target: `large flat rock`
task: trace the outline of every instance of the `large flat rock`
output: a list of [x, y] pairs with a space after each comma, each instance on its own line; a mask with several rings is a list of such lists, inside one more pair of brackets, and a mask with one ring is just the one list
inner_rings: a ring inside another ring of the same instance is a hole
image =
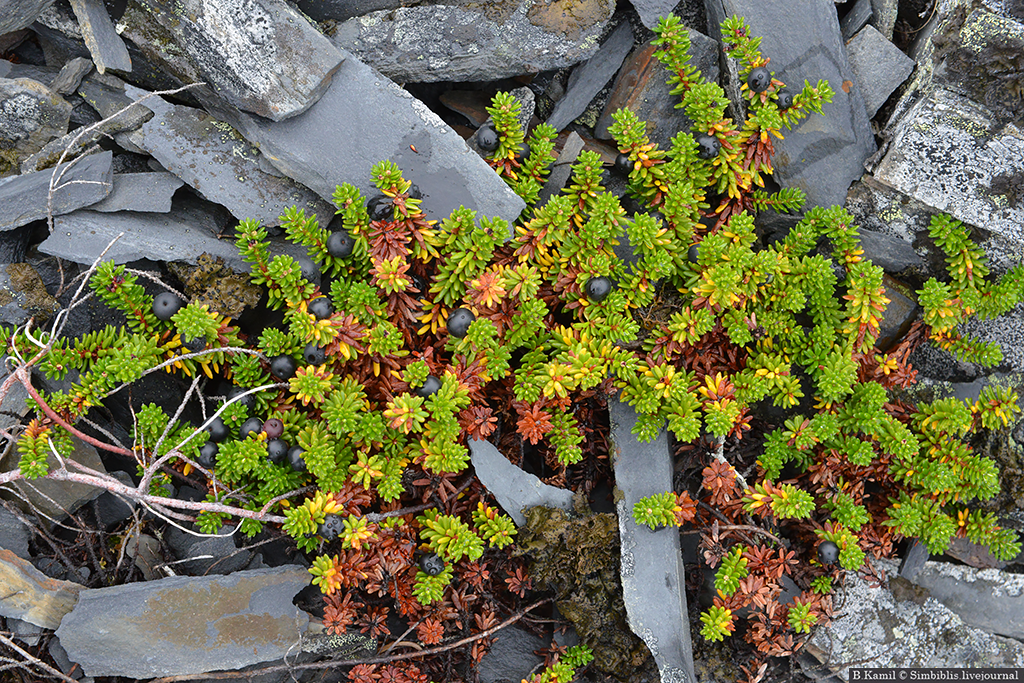
[[995, 568], [981, 569], [948, 563], [929, 561], [913, 578], [914, 583], [927, 589], [931, 596], [955, 612], [969, 625], [993, 633], [1018, 639], [1024, 638], [1024, 576], [1008, 573]]
[[545, 484], [537, 477], [514, 465], [487, 440], [471, 439], [468, 443], [470, 449], [472, 462], [477, 476], [484, 485], [494, 496], [505, 512], [510, 515], [518, 526], [522, 526], [527, 522], [523, 510], [538, 506], [562, 509], [567, 512], [572, 510], [572, 491]]
[[639, 442], [631, 432], [637, 418], [633, 408], [612, 397], [609, 402], [617, 510], [621, 547], [621, 575], [624, 599], [630, 627], [647, 645], [656, 661], [663, 682], [690, 683], [696, 682], [685, 588], [685, 577], [678, 532], [675, 527], [654, 531], [636, 523], [631, 512], [640, 498], [673, 490], [673, 468], [666, 429], [662, 429], [656, 439], [648, 443]]
[[298, 117], [279, 122], [222, 112], [229, 122], [251, 142], [258, 146], [265, 158], [283, 173], [329, 200], [338, 185], [346, 181], [359, 188], [367, 198], [379, 193], [371, 181], [371, 167], [381, 160], [390, 159], [402, 169], [405, 178], [418, 185], [424, 196], [423, 209], [430, 219], [443, 219], [461, 205], [487, 216], [499, 216], [512, 223], [526, 205], [460, 137], [424, 104], [380, 74], [350, 55], [344, 60], [329, 88], [315, 105]]
[[801, 90], [806, 79], [813, 85], [820, 79], [826, 79], [835, 93], [832, 103], [823, 107], [824, 116], [812, 114], [791, 131], [784, 132], [785, 140], [775, 141], [776, 155], [773, 160], [777, 179], [784, 187], [797, 186], [807, 192], [807, 207], [842, 205], [851, 183], [863, 174], [863, 163], [877, 149], [863, 99], [845, 52], [835, 7], [830, 0], [790, 0], [783, 3], [760, 0], [705, 0], [711, 37], [720, 38], [719, 25], [725, 17], [735, 14], [745, 18], [754, 35], [762, 38], [760, 46], [762, 54], [770, 59], [769, 68], [794, 92]]
[[299, 640], [308, 623], [308, 615], [292, 604], [293, 595], [309, 584], [311, 576], [304, 567], [289, 565], [276, 568], [242, 571], [226, 576], [194, 577], [171, 577], [159, 580], [81, 591], [77, 605], [62, 621], [57, 634], [71, 661], [79, 664], [88, 676], [122, 676], [132, 678], [194, 674], [217, 670], [236, 669], [252, 664], [282, 658]]
[[[112, 152], [104, 151], [50, 169], [23, 174], [12, 178], [0, 186], [0, 231], [13, 229], [34, 221], [46, 218], [49, 209], [55, 217], [95, 203], [105, 198], [112, 190]], [[51, 180], [56, 188], [52, 198], [48, 198]]]
[[102, 74], [109, 68], [130, 72], [132, 68], [131, 60], [127, 48], [118, 34], [102, 0], [69, 0], [82, 31], [83, 37], [98, 72]]

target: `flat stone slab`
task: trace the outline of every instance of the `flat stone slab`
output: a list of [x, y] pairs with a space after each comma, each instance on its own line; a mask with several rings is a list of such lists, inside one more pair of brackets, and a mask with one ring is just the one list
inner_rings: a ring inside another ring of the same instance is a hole
[[299, 13], [282, 0], [139, 0], [139, 11], [127, 11], [120, 21], [126, 27], [122, 34], [134, 42], [148, 58], [185, 83], [204, 81], [218, 97], [237, 108], [278, 122], [297, 115], [311, 106], [325, 91], [344, 56]]
[[773, 160], [778, 182], [784, 187], [797, 186], [807, 193], [807, 207], [842, 205], [851, 183], [863, 174], [863, 162], [876, 151], [873, 132], [855, 76], [846, 56], [834, 4], [820, 0], [794, 0], [785, 4], [784, 11], [777, 3], [760, 0], [706, 0], [709, 29], [717, 39], [721, 20], [735, 14], [745, 18], [754, 35], [762, 38], [760, 48], [763, 55], [770, 59], [769, 67], [794, 93], [802, 90], [805, 79], [813, 85], [820, 79], [826, 79], [835, 93], [832, 103], [823, 107], [823, 116], [811, 114], [792, 130], [784, 133], [786, 139], [774, 141], [776, 154]]
[[889, 150], [874, 171], [875, 179], [938, 210], [943, 211], [962, 221], [997, 233], [1016, 246], [1017, 261], [1024, 248], [1024, 203], [993, 190], [993, 181], [998, 177], [1024, 173], [1024, 131], [1012, 123], [998, 125], [984, 106], [940, 87], [924, 97], [910, 109], [897, 126]]
[[0, 35], [16, 31], [30, 26], [42, 11], [52, 4], [54, 0], [0, 0]]
[[80, 664], [87, 675], [137, 678], [193, 674], [217, 670], [233, 670], [259, 662], [280, 659], [299, 641], [308, 623], [308, 615], [292, 604], [293, 596], [310, 583], [311, 576], [304, 567], [289, 565], [276, 568], [242, 571], [226, 576], [194, 577], [170, 577], [154, 581], [81, 591], [77, 605], [62, 621], [57, 634], [71, 661]]
[[[312, 191], [289, 178], [269, 174], [260, 168], [258, 150], [229, 125], [196, 108], [172, 104], [158, 98], [150, 98], [144, 102], [156, 115], [127, 137], [132, 143], [153, 156], [166, 169], [183, 180], [206, 198], [224, 206], [238, 219], [255, 219], [265, 226], [281, 225], [280, 217], [288, 207], [297, 206], [305, 210], [306, 216], [317, 216], [320, 225], [326, 225], [334, 215], [335, 208]], [[138, 98], [144, 95], [144, 91], [128, 86], [128, 95]]]
[[645, 642], [655, 659], [663, 682], [690, 683], [696, 682], [685, 588], [685, 577], [678, 532], [674, 527], [655, 531], [637, 524], [633, 517], [633, 507], [641, 498], [673, 490], [673, 469], [666, 429], [662, 429], [656, 439], [646, 443], [638, 441], [631, 432], [637, 418], [634, 409], [614, 398], [608, 400], [611, 426], [612, 449], [621, 550], [621, 575], [624, 598], [630, 629]]
[[416, 184], [424, 195], [423, 210], [430, 219], [443, 219], [461, 205], [488, 217], [500, 216], [512, 224], [526, 205], [466, 144], [461, 137], [428, 108], [400, 87], [351, 56], [346, 57], [327, 91], [314, 106], [300, 116], [276, 123], [243, 115], [226, 119], [249, 141], [259, 147], [266, 160], [283, 173], [329, 200], [338, 185], [346, 181], [359, 188], [367, 199], [379, 193], [370, 180], [372, 165], [389, 158], [400, 167], [405, 178]]
[[931, 596], [955, 612], [969, 625], [993, 633], [1018, 639], [1024, 638], [1024, 576], [1010, 573], [997, 569], [981, 569], [942, 562], [927, 562], [914, 578], [914, 583], [927, 589]]
[[129, 72], [133, 69], [127, 48], [118, 34], [102, 0], [70, 0], [71, 6], [78, 20], [86, 46], [88, 47], [97, 71], [102, 74], [109, 68]]
[[631, 3], [640, 17], [641, 21], [647, 28], [652, 29], [657, 26], [659, 18], [670, 13], [678, 3], [678, 0], [631, 0]]
[[467, 3], [447, 1], [434, 4], [374, 11], [340, 23], [332, 39], [339, 48], [347, 50], [397, 82], [484, 81], [566, 67], [590, 58], [598, 50], [598, 41], [615, 8], [615, 3], [607, 0], [594, 0], [539, 2], [520, 0], [498, 3]]
[[847, 55], [861, 90], [869, 118], [873, 116], [895, 90], [909, 77], [914, 67], [914, 61], [888, 40], [872, 26], [866, 25], [847, 42]]
[[10, 550], [0, 548], [0, 585], [3, 589], [3, 597], [0, 597], [0, 614], [6, 618], [20, 619], [43, 628], [56, 629], [65, 615], [69, 613], [75, 605], [82, 587], [75, 583], [47, 577], [29, 562], [17, 556]]
[[28, 78], [0, 78], [0, 148], [9, 159], [0, 159], [0, 176], [9, 175], [12, 169], [17, 169], [18, 158], [24, 158], [40, 150], [48, 142], [67, 133], [72, 106], [42, 83]]
[[493, 494], [504, 511], [511, 516], [517, 526], [522, 526], [527, 522], [522, 510], [538, 506], [556, 508], [567, 512], [571, 511], [573, 492], [545, 484], [537, 477], [514, 465], [489, 442], [485, 440], [470, 439], [468, 443], [476, 475], [492, 495]]
[[887, 573], [889, 587], [873, 587], [854, 572], [847, 573], [845, 601], [829, 627], [815, 629], [805, 649], [823, 665], [808, 672], [816, 676], [830, 672], [847, 682], [850, 667], [887, 668], [925, 667], [934, 668], [1024, 668], [1024, 644], [1012, 639], [993, 635], [967, 624], [954, 612], [938, 601], [913, 590], [913, 584], [897, 576], [897, 563], [891, 560], [872, 560], [872, 564]]
[[109, 212], [128, 211], [166, 213], [171, 212], [173, 193], [185, 183], [179, 178], [170, 172], [145, 172], [143, 173], [114, 173], [113, 178], [113, 188], [108, 196], [99, 202], [88, 206], [91, 211]]
[[10, 230], [47, 217], [49, 184], [55, 173], [60, 179], [56, 184], [51, 208], [55, 217], [94, 204], [107, 196], [112, 188], [112, 152], [105, 151], [76, 160], [73, 164], [65, 163], [55, 168], [23, 174], [13, 178], [0, 185], [0, 231]]
[[594, 98], [615, 75], [633, 44], [633, 34], [629, 21], [623, 21], [608, 37], [602, 44], [597, 53], [583, 64], [575, 68], [569, 78], [565, 94], [556, 104], [547, 122], [559, 131], [580, 115]]

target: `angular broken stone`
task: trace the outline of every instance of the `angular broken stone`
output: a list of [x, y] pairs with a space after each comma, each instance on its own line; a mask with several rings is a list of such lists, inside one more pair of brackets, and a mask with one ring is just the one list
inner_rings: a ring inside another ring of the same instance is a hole
[[[671, 88], [666, 82], [670, 74], [654, 55], [655, 46], [649, 41], [636, 49], [626, 60], [617, 76], [607, 103], [595, 127], [595, 137], [604, 140], [612, 139], [607, 127], [613, 124], [612, 114], [622, 108], [628, 108], [648, 123], [647, 134], [661, 149], [668, 149], [672, 138], [680, 131], [689, 131], [692, 123], [682, 110], [674, 107], [681, 101], [679, 96], [670, 94]], [[710, 82], [717, 82], [719, 75], [718, 42], [691, 28], [689, 34], [691, 42], [691, 65], [700, 71], [703, 78]]]
[[468, 443], [476, 475], [492, 495], [493, 494], [504, 511], [511, 516], [518, 527], [524, 525], [526, 520], [523, 510], [529, 508], [540, 506], [560, 509], [569, 512], [572, 508], [573, 492], [542, 483], [539, 478], [514, 465], [488, 441], [479, 439], [470, 439]]
[[903, 239], [861, 228], [858, 232], [858, 239], [864, 252], [863, 257], [891, 274], [897, 274], [910, 270], [917, 270], [925, 267], [925, 262], [909, 242]]
[[52, 4], [54, 0], [0, 0], [0, 35], [9, 33], [29, 27], [43, 10]]
[[51, 83], [49, 88], [62, 95], [70, 95], [74, 93], [81, 83], [83, 78], [93, 70], [94, 66], [92, 61], [83, 57], [77, 57], [65, 63]]
[[657, 26], [659, 18], [668, 15], [675, 7], [678, 3], [678, 0], [631, 0], [631, 3], [636, 10], [643, 24], [649, 29], [653, 29]]
[[102, 74], [107, 68], [128, 72], [132, 71], [132, 64], [127, 48], [118, 34], [102, 0], [69, 0], [75, 14], [85, 42], [98, 72]]
[[500, 3], [470, 4], [448, 0], [441, 3], [373, 12], [340, 23], [332, 39], [338, 47], [349, 51], [396, 82], [487, 81], [570, 66], [593, 56], [598, 48], [598, 42], [615, 8], [615, 3], [599, 0], [537, 2], [522, 0]]
[[12, 179], [0, 186], [0, 230], [9, 230], [46, 217], [48, 209], [48, 194], [52, 180], [55, 189], [49, 207], [55, 216], [67, 213], [99, 201], [110, 193], [112, 186], [112, 152], [104, 151], [47, 170], [24, 174]]
[[56, 629], [75, 604], [82, 588], [79, 584], [47, 577], [29, 562], [17, 556], [9, 550], [0, 548], [0, 584], [3, 588], [3, 595], [0, 599], [0, 616], [20, 619], [43, 628]]
[[623, 21], [602, 44], [597, 53], [583, 64], [576, 67], [569, 78], [564, 95], [556, 104], [546, 122], [559, 131], [579, 116], [593, 99], [616, 73], [633, 44], [633, 33], [628, 21]]
[[655, 658], [662, 680], [683, 683], [696, 682], [685, 589], [685, 577], [678, 532], [674, 527], [657, 531], [638, 525], [633, 516], [633, 507], [641, 498], [673, 490], [673, 469], [666, 429], [662, 429], [656, 439], [646, 443], [638, 441], [631, 431], [637, 419], [634, 409], [614, 398], [608, 400], [616, 491], [616, 501], [621, 547], [621, 575], [624, 599], [630, 627], [645, 643]]
[[292, 604], [293, 595], [310, 583], [310, 575], [304, 567], [289, 565], [276, 568], [244, 571], [225, 576], [195, 577], [171, 577], [153, 581], [81, 591], [77, 606], [63, 619], [56, 633], [71, 660], [78, 663], [88, 676], [120, 676], [138, 678], [195, 674], [209, 671], [237, 669], [254, 663], [279, 659], [297, 645], [308, 623], [308, 615]]
[[[228, 124], [218, 120], [201, 110], [181, 105], [170, 104], [159, 98], [151, 98], [145, 101], [156, 115], [127, 137], [135, 145], [149, 153], [169, 171], [183, 180], [206, 198], [225, 207], [238, 219], [254, 219], [266, 226], [280, 226], [280, 216], [289, 208], [295, 206], [305, 210], [306, 217], [316, 216], [320, 225], [326, 226], [335, 213], [333, 206], [291, 179], [268, 174], [262, 170], [258, 161], [259, 151]], [[144, 92], [129, 86], [128, 92], [132, 97], [141, 96]]]
[[847, 13], [840, 21], [841, 34], [844, 41], [848, 41], [858, 32], [862, 29], [873, 16], [872, 0], [857, 0]]
[[745, 18], [754, 35], [762, 38], [759, 50], [770, 60], [769, 69], [795, 93], [803, 89], [805, 80], [814, 85], [821, 79], [827, 80], [835, 94], [831, 104], [823, 106], [823, 115], [812, 114], [792, 130], [784, 133], [785, 139], [775, 141], [776, 154], [772, 162], [780, 185], [801, 187], [807, 194], [807, 207], [842, 205], [851, 183], [863, 174], [863, 163], [876, 149], [873, 133], [855, 77], [846, 56], [834, 6], [814, 0], [793, 0], [781, 12], [776, 4], [757, 0], [706, 0], [709, 27], [717, 38], [721, 20], [735, 14]]
[[423, 210], [430, 219], [446, 219], [460, 204], [486, 217], [499, 216], [512, 224], [526, 205], [458, 135], [423, 104], [401, 88], [349, 55], [337, 72], [330, 88], [307, 112], [286, 121], [276, 122], [226, 112], [219, 112], [281, 172], [329, 200], [338, 185], [347, 182], [359, 188], [366, 198], [379, 193], [371, 178], [371, 168], [380, 161], [390, 159], [403, 171], [404, 178], [416, 184], [424, 195]]
[[538, 198], [537, 205], [542, 207], [552, 197], [561, 192], [572, 173], [572, 165], [583, 150], [585, 145], [584, 141], [577, 133], [572, 132], [566, 140], [560, 153], [553, 166], [550, 174], [541, 190]]
[[869, 117], [873, 117], [895, 89], [908, 78], [914, 67], [914, 61], [889, 41], [873, 27], [869, 25], [863, 28], [847, 42], [847, 55], [864, 99]]
[[181, 179], [171, 173], [162, 172], [113, 174], [113, 190], [106, 198], [88, 207], [92, 211], [108, 212], [127, 211], [166, 213], [171, 210], [173, 193], [184, 184]]
[[334, 73], [343, 58], [339, 51], [299, 13], [282, 0], [139, 0], [130, 4], [119, 22], [125, 27], [122, 34], [138, 46], [147, 58], [184, 83], [205, 82], [220, 99], [239, 109], [279, 122], [302, 113], [317, 101], [330, 84]]
[[887, 350], [905, 335], [916, 318], [919, 311], [915, 295], [907, 286], [884, 273], [883, 278], [884, 295], [889, 299], [879, 324], [879, 333], [876, 342], [877, 348], [883, 352]]
[[12, 171], [17, 169], [21, 160], [38, 151], [49, 141], [65, 134], [68, 128], [72, 106], [40, 82], [24, 78], [0, 78], [0, 176], [10, 175]]

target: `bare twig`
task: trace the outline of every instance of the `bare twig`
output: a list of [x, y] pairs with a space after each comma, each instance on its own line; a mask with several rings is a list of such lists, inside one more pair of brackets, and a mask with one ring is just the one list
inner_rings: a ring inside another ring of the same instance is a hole
[[37, 658], [25, 650], [20, 647], [12, 640], [0, 633], [0, 642], [13, 650], [25, 658], [23, 664], [27, 669], [29, 665], [39, 668], [51, 676], [67, 683], [76, 683], [75, 679], [71, 678]]

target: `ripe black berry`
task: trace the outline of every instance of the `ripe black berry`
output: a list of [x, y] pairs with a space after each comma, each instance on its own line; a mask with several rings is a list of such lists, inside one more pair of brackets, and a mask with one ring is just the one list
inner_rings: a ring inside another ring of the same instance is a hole
[[585, 291], [589, 300], [595, 303], [600, 303], [609, 295], [613, 287], [612, 281], [609, 278], [602, 276], [590, 278], [585, 287]]
[[270, 371], [276, 377], [284, 381], [290, 380], [294, 375], [297, 368], [297, 363], [290, 355], [281, 355], [273, 358], [270, 364]]
[[311, 283], [318, 285], [321, 280], [321, 273], [316, 263], [306, 256], [300, 255], [295, 258], [300, 266], [302, 277]]
[[200, 335], [193, 338], [183, 337], [181, 338], [182, 346], [190, 352], [198, 352], [206, 348], [207, 343], [204, 335]]
[[499, 137], [494, 128], [488, 125], [480, 128], [477, 134], [477, 143], [479, 147], [485, 151], [490, 152], [496, 150], [499, 145]]
[[197, 461], [200, 466], [209, 469], [213, 468], [215, 464], [217, 454], [219, 449], [216, 443], [209, 441], [201, 447], [199, 453], [199, 457]]
[[777, 105], [780, 110], [787, 110], [793, 106], [793, 97], [791, 93], [784, 91], [778, 93], [777, 100]]
[[699, 248], [696, 244], [690, 246], [687, 253], [688, 259], [692, 264], [697, 264], [699, 260]]
[[699, 135], [695, 137], [698, 144], [698, 157], [705, 160], [716, 158], [718, 156], [721, 146], [720, 142], [715, 136], [709, 135]]
[[342, 518], [338, 515], [332, 514], [328, 514], [323, 521], [318, 527], [318, 534], [326, 540], [331, 541], [337, 538], [339, 534], [344, 531], [344, 524]]
[[747, 84], [751, 91], [758, 93], [765, 91], [769, 86], [772, 79], [770, 71], [765, 66], [754, 68], [747, 77]]
[[289, 446], [287, 442], [280, 438], [270, 439], [267, 445], [269, 460], [275, 465], [282, 465], [286, 459]]
[[416, 389], [415, 390], [416, 395], [425, 398], [437, 392], [441, 387], [441, 383], [439, 379], [433, 375], [429, 375], [421, 386]]
[[324, 363], [326, 359], [326, 352], [323, 348], [318, 346], [313, 342], [309, 342], [305, 347], [303, 353], [304, 359], [308, 365], [320, 365]]
[[[250, 410], [255, 407], [256, 401], [254, 394], [248, 394], [234, 401], [248, 410]], [[247, 390], [240, 387], [233, 387], [229, 392], [227, 396], [229, 401], [245, 393]]]
[[422, 557], [419, 562], [420, 569], [430, 576], [436, 576], [442, 573], [445, 568], [445, 562], [439, 555], [432, 553]]
[[179, 310], [184, 306], [184, 302], [176, 295], [170, 292], [164, 292], [154, 297], [152, 309], [154, 314], [160, 321], [167, 321]]
[[284, 433], [284, 424], [279, 418], [270, 418], [263, 423], [263, 432], [271, 439], [277, 439]]
[[393, 200], [385, 195], [376, 195], [368, 201], [367, 207], [371, 220], [376, 221], [387, 221], [393, 219]]
[[243, 423], [240, 429], [240, 440], [244, 440], [251, 434], [257, 435], [263, 430], [263, 421], [256, 417], [251, 417]]
[[532, 151], [528, 143], [524, 141], [524, 142], [520, 144], [516, 157], [518, 162], [522, 163], [529, 157]]
[[327, 240], [326, 247], [330, 255], [336, 258], [348, 258], [353, 252], [355, 243], [355, 239], [342, 229], [341, 231], [333, 232]]
[[830, 565], [835, 564], [839, 557], [840, 550], [837, 544], [831, 541], [826, 540], [819, 545], [817, 552], [819, 561], [823, 564]]
[[450, 335], [460, 339], [465, 337], [471, 324], [475, 321], [475, 317], [472, 312], [465, 308], [460, 308], [453, 311], [448, 318], [446, 326]]
[[330, 300], [325, 296], [320, 296], [310, 301], [307, 307], [308, 312], [315, 316], [319, 321], [329, 317], [334, 314], [334, 309]]
[[230, 433], [228, 428], [221, 417], [218, 416], [212, 420], [206, 428], [209, 435], [210, 442], [218, 443], [223, 441], [229, 437]]
[[299, 446], [293, 446], [288, 450], [287, 457], [289, 463], [293, 470], [300, 473], [307, 472], [308, 470], [303, 457], [304, 449]]
[[633, 164], [628, 155], [621, 153], [615, 159], [613, 167], [617, 173], [623, 176], [628, 176], [633, 169]]

